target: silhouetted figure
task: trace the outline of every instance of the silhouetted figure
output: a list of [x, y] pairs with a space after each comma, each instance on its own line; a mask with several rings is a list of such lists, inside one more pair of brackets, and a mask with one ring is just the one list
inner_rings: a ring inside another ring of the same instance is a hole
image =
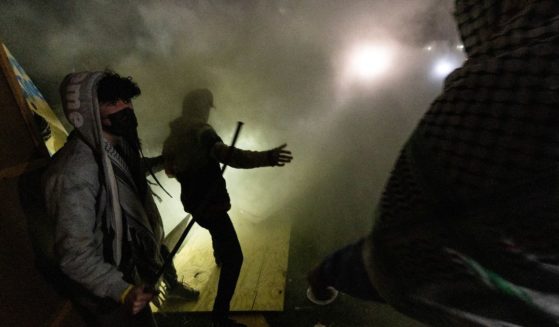
[[457, 0], [455, 15], [468, 60], [447, 77], [442, 94], [435, 100], [402, 150], [386, 186], [375, 216], [373, 229], [367, 237], [330, 255], [309, 274], [309, 299], [319, 303], [332, 301], [338, 290], [360, 298], [385, 301], [403, 313], [433, 326], [556, 326], [559, 319], [559, 182], [557, 170], [559, 159], [559, 67], [556, 63], [559, 52], [559, 2], [550, 0], [499, 0], [477, 1]]
[[171, 132], [164, 145], [163, 153], [167, 175], [177, 178], [181, 186], [181, 200], [185, 211], [191, 214], [194, 220], [211, 234], [216, 264], [221, 267], [217, 293], [213, 309], [213, 326], [245, 326], [228, 319], [230, 304], [236, 285], [243, 259], [241, 248], [231, 220], [227, 213], [231, 206], [229, 197], [219, 163], [222, 163], [235, 168], [252, 168], [270, 166], [282, 166], [292, 160], [291, 152], [284, 150], [285, 145], [266, 151], [247, 151], [227, 146], [208, 123], [210, 110], [213, 106], [213, 95], [208, 89], [197, 89], [188, 93], [184, 99], [182, 116], [171, 123]]

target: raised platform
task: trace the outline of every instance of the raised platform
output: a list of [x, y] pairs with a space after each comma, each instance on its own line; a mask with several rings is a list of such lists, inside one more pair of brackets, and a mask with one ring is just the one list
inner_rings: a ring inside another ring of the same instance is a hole
[[[244, 261], [235, 293], [231, 303], [231, 311], [249, 312], [254, 311], [283, 311], [290, 236], [290, 223], [286, 221], [271, 221], [253, 222], [232, 216], [233, 222], [240, 241], [244, 256]], [[211, 311], [216, 293], [219, 274], [219, 268], [215, 265], [210, 235], [208, 231], [195, 224], [185, 244], [176, 256], [174, 262], [180, 278], [201, 292], [200, 298], [194, 302], [174, 302], [168, 301], [158, 310], [164, 312], [207, 312]]]

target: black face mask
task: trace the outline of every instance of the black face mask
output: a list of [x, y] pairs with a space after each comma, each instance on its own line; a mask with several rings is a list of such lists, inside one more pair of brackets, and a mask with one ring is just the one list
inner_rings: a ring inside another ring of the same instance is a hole
[[136, 117], [134, 111], [130, 108], [125, 108], [121, 110], [106, 117], [110, 120], [111, 124], [110, 126], [103, 126], [107, 131], [113, 134], [121, 136], [126, 136], [130, 135], [136, 131], [138, 125]]
[[141, 144], [138, 136], [137, 129], [138, 124], [137, 119], [134, 112], [131, 108], [126, 108], [119, 111], [106, 117], [110, 120], [111, 124], [110, 126], [104, 126], [104, 129], [113, 134], [123, 137], [133, 149], [137, 151], [141, 151]]

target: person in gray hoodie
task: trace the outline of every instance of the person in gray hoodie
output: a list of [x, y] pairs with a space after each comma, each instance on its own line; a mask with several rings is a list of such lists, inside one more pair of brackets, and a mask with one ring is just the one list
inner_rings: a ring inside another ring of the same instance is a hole
[[[60, 88], [65, 115], [74, 128], [63, 148], [55, 154], [43, 177], [44, 196], [47, 213], [55, 225], [54, 249], [55, 259], [65, 279], [67, 293], [88, 326], [157, 326], [148, 304], [157, 295], [156, 275], [163, 263], [165, 250], [162, 246], [163, 236], [162, 222], [145, 175], [147, 168], [157, 169], [162, 162], [161, 157], [143, 159], [137, 131], [137, 122], [131, 99], [140, 94], [140, 88], [129, 78], [123, 78], [111, 71], [73, 73], [66, 76]], [[173, 267], [167, 275], [176, 281], [176, 273]]]

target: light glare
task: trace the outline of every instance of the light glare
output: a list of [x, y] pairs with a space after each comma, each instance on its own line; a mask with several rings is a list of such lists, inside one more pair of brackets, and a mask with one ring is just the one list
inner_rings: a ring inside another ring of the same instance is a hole
[[386, 47], [374, 46], [362, 46], [354, 50], [351, 56], [351, 60], [350, 64], [352, 73], [357, 76], [363, 79], [370, 79], [378, 76], [386, 72], [390, 66], [391, 62], [391, 53]]
[[434, 69], [434, 74], [438, 77], [444, 77], [446, 76], [456, 68], [456, 66], [454, 63], [447, 59], [441, 59], [435, 64]]

